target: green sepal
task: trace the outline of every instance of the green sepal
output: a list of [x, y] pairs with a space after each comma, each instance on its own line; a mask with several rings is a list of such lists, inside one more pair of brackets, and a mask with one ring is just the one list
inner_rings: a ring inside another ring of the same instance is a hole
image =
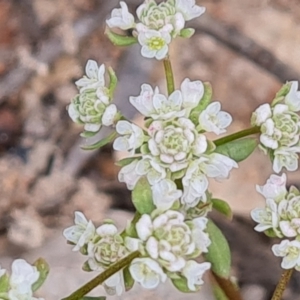
[[86, 272], [92, 272], [93, 271], [90, 267], [88, 263], [88, 261], [84, 262], [84, 263], [82, 267], [82, 270]]
[[8, 296], [8, 293], [1, 293], [0, 291], [0, 299], [3, 300], [1, 299], [6, 300], [10, 300]]
[[95, 132], [85, 131], [81, 133], [80, 136], [84, 138], [87, 138], [95, 136], [98, 132], [99, 131]]
[[132, 192], [132, 201], [137, 211], [141, 214], [150, 214], [155, 208], [154, 203], [153, 205], [152, 192], [151, 187], [146, 177], [141, 177], [135, 186], [135, 187]]
[[99, 297], [92, 297], [86, 296], [80, 299], [81, 300], [106, 300], [106, 297], [103, 296]]
[[129, 266], [127, 266], [123, 271], [123, 276], [124, 280], [125, 290], [126, 292], [132, 289], [133, 286], [135, 282], [131, 275], [129, 270]]
[[264, 231], [265, 235], [271, 238], [275, 238], [278, 237], [272, 228], [268, 229]]
[[214, 273], [220, 277], [225, 278], [229, 278], [230, 274], [231, 266], [231, 256], [230, 249], [228, 243], [226, 239], [219, 228], [210, 220], [208, 220], [206, 231], [209, 235], [211, 242], [211, 244], [208, 249], [208, 253], [204, 254], [206, 260], [211, 263], [211, 268]]
[[136, 224], [140, 218], [142, 216], [137, 212], [136, 212], [132, 221], [128, 223], [127, 224], [126, 228], [121, 234], [121, 235], [124, 239], [126, 236], [134, 238], [138, 238], [137, 232], [136, 229]]
[[201, 112], [206, 109], [206, 108], [209, 104], [212, 98], [212, 88], [210, 83], [208, 82], [204, 82], [204, 94], [199, 103], [196, 107], [192, 109], [190, 116], [191, 121], [196, 125], [200, 124], [199, 123], [198, 119]]
[[148, 143], [143, 144], [140, 148], [140, 152], [143, 154], [149, 154], [150, 152], [148, 145]]
[[118, 80], [116, 75], [114, 71], [110, 66], [108, 69], [108, 71], [110, 80], [109, 89], [110, 99], [112, 99], [114, 92], [117, 86]]
[[42, 285], [45, 281], [49, 273], [50, 269], [48, 263], [42, 258], [40, 258], [34, 262], [33, 266], [35, 266], [39, 272], [39, 277], [37, 281], [32, 285], [32, 291], [34, 292], [38, 290]]
[[216, 147], [216, 145], [212, 142], [214, 141], [207, 140], [207, 148], [205, 152], [206, 153], [211, 153], [215, 151]]
[[258, 143], [257, 139], [253, 138], [242, 138], [244, 139], [235, 140], [222, 145], [216, 147], [215, 152], [229, 157], [235, 161], [238, 162], [242, 161], [249, 157], [258, 145]]
[[0, 277], [0, 294], [3, 293], [7, 293], [10, 288], [9, 279], [9, 275], [5, 273], [4, 275]]
[[193, 36], [195, 32], [195, 29], [191, 28], [185, 28], [181, 30], [179, 34], [179, 36], [185, 38], [189, 38]]
[[136, 37], [130, 36], [126, 36], [117, 34], [111, 31], [110, 29], [106, 28], [105, 33], [111, 42], [116, 46], [129, 46], [137, 43], [138, 42]]
[[133, 161], [138, 160], [141, 158], [139, 157], [127, 157], [129, 158], [125, 158], [120, 160], [115, 163], [116, 166], [123, 167], [128, 165], [132, 163]]
[[176, 179], [181, 179], [183, 176], [184, 178], [184, 176], [186, 172], [186, 170], [181, 170], [176, 172], [175, 172], [171, 174], [171, 177], [173, 181], [178, 180]]
[[224, 215], [229, 219], [232, 220], [233, 214], [230, 206], [226, 201], [219, 199], [214, 199], [216, 198], [212, 199], [211, 200], [213, 208], [219, 212]]
[[[191, 291], [188, 287], [187, 283], [187, 279], [184, 277], [179, 278], [181, 279], [171, 279], [172, 282], [175, 287], [180, 291], [184, 293], [189, 293], [196, 292], [197, 290], [197, 285], [196, 287], [196, 291]], [[198, 289], [198, 290], [200, 289], [200, 285]]]
[[153, 123], [153, 119], [148, 117], [145, 117], [144, 120], [144, 124], [145, 128], [149, 128], [152, 123]]
[[118, 136], [117, 132], [112, 132], [110, 135], [103, 139], [91, 145], [89, 145], [81, 146], [81, 149], [86, 150], [92, 150], [99, 149], [104, 146], [108, 144], [114, 140]]
[[289, 92], [291, 87], [291, 83], [287, 83], [285, 84], [281, 87], [281, 88], [276, 94], [274, 99], [271, 104], [271, 106], [275, 106], [275, 105], [283, 100], [284, 100], [284, 98]]

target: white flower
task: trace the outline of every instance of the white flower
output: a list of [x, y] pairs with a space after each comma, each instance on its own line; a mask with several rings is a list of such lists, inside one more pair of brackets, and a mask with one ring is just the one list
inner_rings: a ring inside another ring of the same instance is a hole
[[290, 82], [291, 86], [289, 92], [285, 97], [284, 102], [288, 105], [289, 109], [290, 110], [296, 112], [300, 111], [300, 91], [298, 91], [298, 81], [292, 81]]
[[88, 243], [87, 251], [89, 259], [88, 262], [89, 265], [92, 270], [98, 270], [102, 268], [106, 268], [121, 259], [128, 254], [128, 252], [124, 244], [123, 238], [118, 233], [118, 231], [115, 225], [107, 223], [108, 224], [104, 224], [97, 228], [96, 232], [98, 236], [92, 241]]
[[287, 194], [286, 183], [286, 174], [284, 173], [280, 176], [274, 175], [274, 174], [270, 176], [265, 185], [261, 186], [256, 185], [256, 190], [261, 194], [267, 199], [269, 198], [273, 199], [277, 202], [281, 201], [285, 196]]
[[107, 279], [103, 284], [104, 288], [108, 295], [113, 295], [117, 294], [119, 296], [122, 294], [125, 288], [124, 289], [124, 284], [123, 271], [119, 271]]
[[122, 182], [126, 183], [127, 187], [129, 190], [133, 190], [135, 186], [139, 179], [140, 179], [141, 175], [137, 173], [136, 169], [138, 164], [138, 160], [134, 160], [134, 161], [127, 165], [123, 167], [120, 171], [118, 175], [118, 179], [121, 183]]
[[115, 104], [111, 104], [107, 106], [102, 116], [102, 124], [105, 126], [110, 126], [114, 124], [114, 121], [117, 114], [117, 108]]
[[207, 226], [208, 219], [204, 217], [198, 217], [193, 219], [193, 220], [189, 222], [189, 225], [192, 230], [192, 235], [197, 247], [200, 251], [201, 253], [204, 252], [208, 252], [208, 247], [210, 246], [211, 242], [208, 233], [204, 232]]
[[205, 136], [197, 133], [194, 125], [191, 120], [184, 118], [180, 118], [170, 124], [162, 122], [154, 122], [149, 126], [148, 132], [152, 137], [148, 142], [148, 146], [152, 156], [161, 161], [161, 165], [173, 172], [185, 169], [188, 165], [191, 155], [200, 156], [207, 150], [207, 141]]
[[203, 231], [203, 226], [205, 222], [198, 220], [194, 222], [189, 221], [185, 222], [184, 219], [185, 219], [184, 215], [177, 211], [169, 210], [152, 219], [149, 215], [143, 215], [136, 224], [137, 236], [143, 241], [145, 250], [152, 259], [157, 260], [159, 264], [171, 272], [178, 272], [182, 270], [186, 264], [186, 257], [192, 258], [200, 255], [203, 250], [206, 250], [210, 242], [207, 235]]
[[110, 28], [117, 27], [121, 29], [126, 30], [134, 27], [135, 26], [134, 17], [131, 13], [128, 12], [128, 8], [126, 3], [122, 0], [120, 3], [121, 8], [117, 9], [113, 9], [110, 19], [106, 21], [107, 24]]
[[298, 168], [298, 154], [296, 154], [300, 152], [300, 146], [295, 146], [297, 147], [284, 147], [276, 149], [274, 152], [273, 170], [277, 173], [279, 173], [284, 166], [288, 171], [296, 171]]
[[111, 102], [110, 98], [109, 89], [105, 85], [104, 72], [105, 74], [105, 66], [101, 65], [98, 70], [98, 66], [95, 61], [89, 60], [86, 67], [86, 72], [88, 76], [83, 78], [76, 82], [77, 86], [80, 87], [80, 93], [73, 98], [68, 108], [68, 112], [70, 117], [75, 123], [84, 124], [84, 130], [91, 132], [98, 132], [102, 125], [108, 126], [113, 125], [117, 114], [117, 109], [115, 105], [109, 103]]
[[200, 16], [201, 15], [205, 12], [205, 8], [203, 7], [201, 7], [195, 4], [195, 0], [175, 0], [175, 6], [177, 11], [182, 13], [184, 17], [185, 20], [188, 21], [195, 18]]
[[95, 235], [95, 227], [90, 219], [90, 221], [87, 221], [86, 217], [81, 212], [77, 211], [75, 213], [75, 219], [74, 221], [75, 225], [65, 229], [63, 232], [64, 237], [69, 241], [75, 244], [73, 251], [77, 251], [86, 244], [90, 241], [92, 240]]
[[204, 273], [211, 267], [211, 264], [207, 262], [203, 263], [197, 263], [196, 261], [190, 260], [186, 263], [186, 265], [182, 271], [183, 276], [186, 277], [187, 281], [188, 287], [191, 291], [196, 291], [198, 287], [204, 283], [202, 278]]
[[264, 122], [268, 121], [266, 120], [272, 116], [272, 113], [270, 105], [270, 104], [266, 103], [258, 107], [252, 115], [251, 120], [251, 124], [254, 126], [261, 126]]
[[139, 127], [129, 122], [124, 120], [119, 120], [116, 126], [116, 130], [120, 135], [124, 135], [122, 137], [118, 137], [114, 142], [113, 147], [115, 150], [122, 151], [133, 151], [138, 148], [143, 144], [144, 138], [143, 130]]
[[136, 168], [136, 173], [140, 176], [146, 175], [147, 179], [151, 186], [157, 183], [166, 177], [166, 172], [164, 168], [156, 161], [150, 156], [146, 155], [139, 161], [138, 162]]
[[192, 109], [198, 105], [204, 94], [204, 86], [202, 82], [198, 80], [199, 81], [189, 81], [191, 80], [187, 78], [182, 82], [181, 86], [181, 90], [183, 98], [183, 107], [186, 108]]
[[193, 207], [197, 205], [201, 201], [206, 199], [201, 197], [203, 197], [208, 187], [208, 179], [202, 171], [200, 166], [203, 161], [209, 160], [201, 156], [201, 158], [192, 162], [189, 166], [187, 170], [185, 175], [182, 180], [184, 193], [181, 199], [182, 203], [187, 205], [189, 207]]
[[157, 94], [159, 94], [159, 89], [156, 87], [154, 91], [151, 86], [147, 84], [143, 84], [141, 87], [141, 92], [139, 96], [135, 97], [131, 96], [129, 101], [141, 114], [147, 117], [151, 116], [151, 115], [156, 112], [153, 106], [153, 96]]
[[232, 122], [232, 118], [230, 114], [226, 112], [222, 111], [221, 110], [220, 112], [221, 106], [220, 102], [214, 102], [210, 104], [209, 104], [205, 110], [201, 112], [201, 113], [199, 117], [199, 124], [201, 128], [208, 132], [213, 132], [218, 135], [223, 133], [227, 131], [224, 129], [229, 126]]
[[154, 120], [169, 120], [176, 117], [182, 117], [185, 115], [185, 111], [182, 106], [183, 102], [182, 95], [180, 91], [176, 90], [167, 98], [167, 97], [161, 94], [158, 94], [154, 95], [153, 100], [153, 106], [155, 110], [155, 112], [150, 115]]
[[147, 30], [147, 31], [139, 33], [138, 38], [139, 43], [142, 45], [141, 53], [143, 57], [150, 58], [154, 58], [154, 57], [159, 60], [161, 60], [167, 56], [168, 52], [168, 45], [171, 41], [171, 37], [169, 33], [166, 31]]
[[182, 193], [182, 191], [177, 189], [177, 188], [176, 184], [172, 181], [168, 179], [164, 179], [152, 186], [153, 201], [156, 207], [164, 211], [170, 209], [176, 200], [177, 200], [181, 197]]
[[161, 282], [165, 282], [167, 278], [167, 276], [157, 262], [153, 260], [150, 258], [137, 258], [132, 261], [132, 262], [129, 268], [130, 273], [134, 280], [140, 283], [144, 288], [148, 289], [152, 289], [156, 288], [159, 284]]
[[208, 176], [213, 178], [220, 179], [224, 179], [229, 177], [229, 174], [233, 167], [234, 168], [238, 168], [238, 164], [235, 161], [228, 157], [224, 155], [216, 153], [214, 153], [209, 155], [205, 155], [205, 158], [209, 159], [208, 160], [204, 160], [201, 165], [202, 172]]
[[103, 88], [105, 85], [105, 77], [104, 79], [105, 67], [103, 63], [99, 68], [97, 62], [93, 60], [88, 60], [88, 61], [85, 68], [86, 76], [85, 76], [77, 81], [75, 83], [80, 90], [80, 92], [81, 92], [87, 89], [92, 89]]
[[279, 257], [283, 257], [282, 264], [281, 262], [281, 267], [284, 269], [290, 269], [294, 268], [299, 271], [300, 271], [300, 242], [296, 240], [292, 241], [287, 240], [283, 240], [280, 244], [274, 245], [272, 248], [274, 255]]
[[22, 299], [28, 300], [35, 299], [32, 295], [32, 286], [39, 278], [39, 272], [36, 267], [32, 266], [22, 259], [18, 259], [13, 262], [12, 267], [12, 272], [9, 283], [10, 283], [9, 299], [16, 300], [24, 300]]
[[282, 237], [282, 234], [278, 231], [279, 221], [278, 210], [277, 205], [273, 199], [266, 199], [266, 207], [264, 208], [255, 208], [255, 209], [251, 211], [251, 216], [254, 221], [258, 223], [259, 223], [254, 229], [259, 232], [262, 232], [268, 229], [273, 229], [276, 234], [278, 237]]

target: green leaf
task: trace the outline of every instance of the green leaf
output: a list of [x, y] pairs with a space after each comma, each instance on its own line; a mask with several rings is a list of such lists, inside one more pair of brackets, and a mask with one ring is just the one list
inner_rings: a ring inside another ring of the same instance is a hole
[[225, 278], [229, 278], [231, 266], [231, 256], [230, 249], [228, 243], [226, 239], [219, 228], [209, 219], [206, 230], [209, 235], [211, 242], [211, 244], [208, 249], [208, 253], [204, 255], [206, 260], [212, 264], [212, 271], [220, 277]]
[[230, 206], [226, 201], [219, 199], [211, 199], [212, 204], [214, 209], [221, 213], [231, 220], [232, 220], [233, 214]]
[[129, 266], [127, 267], [123, 270], [124, 281], [125, 287], [125, 291], [127, 291], [131, 290], [135, 282], [131, 275], [129, 270]]
[[[188, 280], [184, 277], [179, 278], [181, 279], [171, 279], [172, 282], [175, 287], [180, 291], [184, 293], [189, 293], [193, 292], [188, 288], [187, 281]], [[196, 287], [197, 289], [197, 286]]]
[[2, 277], [1, 275], [0, 282], [0, 293], [4, 293], [8, 292], [9, 288], [10, 290], [9, 278], [8, 274], [5, 273]]
[[127, 157], [129, 158], [125, 158], [120, 160], [115, 163], [115, 165], [120, 166], [118, 167], [123, 167], [128, 165], [134, 161], [138, 159], [138, 160], [141, 158], [137, 157]]
[[113, 32], [107, 28], [106, 27], [105, 33], [109, 39], [114, 45], [119, 46], [129, 46], [137, 43], [137, 38], [136, 38], [132, 36], [126, 36], [117, 34]]
[[106, 300], [106, 297], [102, 296], [104, 297], [92, 297], [86, 296], [80, 299], [81, 300]]
[[118, 135], [117, 132], [114, 132], [110, 134], [110, 135], [103, 139], [91, 145], [89, 145], [81, 146], [81, 149], [86, 150], [92, 150], [99, 149], [104, 146], [108, 144], [114, 140], [117, 136]]
[[99, 131], [95, 132], [85, 131], [81, 133], [80, 136], [84, 138], [87, 138], [95, 136], [98, 132]]
[[208, 82], [204, 82], [204, 94], [197, 107], [193, 108], [190, 115], [190, 118], [195, 125], [198, 125], [198, 119], [200, 114], [209, 104], [212, 98], [212, 88], [210, 83]]
[[229, 157], [237, 162], [243, 161], [244, 160], [249, 156], [250, 156], [255, 149], [257, 147], [258, 143], [257, 139], [253, 138], [242, 138], [244, 139], [235, 140], [222, 145], [216, 147], [215, 152]]
[[155, 208], [154, 203], [153, 205], [152, 192], [151, 187], [146, 177], [141, 177], [139, 181], [137, 183], [133, 191], [132, 192], [132, 200], [135, 207], [137, 211], [141, 214], [150, 214]]
[[191, 28], [185, 28], [181, 30], [179, 36], [185, 38], [189, 38], [193, 36], [195, 32], [195, 29]]
[[40, 288], [45, 281], [49, 273], [50, 268], [49, 267], [48, 263], [42, 258], [39, 258], [38, 260], [34, 262], [33, 266], [35, 266], [39, 272], [39, 277], [37, 281], [32, 285], [32, 291], [34, 292]]

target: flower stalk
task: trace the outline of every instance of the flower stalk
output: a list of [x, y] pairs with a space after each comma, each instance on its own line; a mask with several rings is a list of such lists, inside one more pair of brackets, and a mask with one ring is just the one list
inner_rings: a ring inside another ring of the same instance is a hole
[[171, 62], [169, 58], [167, 58], [163, 60], [164, 67], [166, 76], [167, 85], [168, 95], [172, 94], [174, 92], [175, 88], [173, 72]]
[[260, 127], [256, 126], [254, 127], [248, 128], [224, 137], [213, 141], [216, 146], [219, 146], [233, 141], [238, 139], [246, 137], [250, 135], [256, 134], [260, 132]]
[[284, 270], [281, 276], [280, 280], [277, 285], [273, 295], [271, 299], [272, 300], [281, 300], [284, 292], [288, 284], [293, 273], [294, 269], [290, 269], [288, 270]]
[[130, 254], [114, 264], [113, 264], [106, 270], [87, 283], [67, 297], [60, 300], [78, 300], [82, 299], [82, 298], [96, 287], [101, 284], [110, 277], [130, 264], [134, 259], [139, 257], [140, 255], [139, 251], [135, 251]]

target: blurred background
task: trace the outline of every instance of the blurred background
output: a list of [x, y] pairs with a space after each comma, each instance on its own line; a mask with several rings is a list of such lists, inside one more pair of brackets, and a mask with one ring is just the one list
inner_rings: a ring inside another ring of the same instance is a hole
[[[79, 146], [92, 142], [78, 137], [83, 128], [71, 122], [66, 111], [67, 106], [76, 93], [74, 82], [83, 75], [85, 63], [90, 58], [115, 69], [120, 80], [115, 101], [127, 117], [139, 122], [140, 118], [128, 102], [129, 95], [139, 95], [141, 83], [156, 85], [165, 90], [162, 63], [140, 57], [139, 45], [128, 48], [115, 48], [104, 35], [105, 22], [113, 8], [119, 6], [118, 0], [0, 0], [0, 202], [0, 262], [6, 269], [14, 258], [23, 257], [32, 262], [42, 255], [51, 264], [51, 272], [48, 280], [39, 295], [48, 300], [56, 300], [66, 296], [96, 274], [86, 274], [80, 269], [85, 257], [73, 252], [62, 237], [62, 229], [73, 224], [74, 210], [82, 211], [98, 225], [105, 218], [114, 218], [121, 229], [132, 216], [129, 191], [117, 181], [118, 168], [113, 163], [122, 156], [112, 152], [111, 145], [100, 151], [83, 152]], [[189, 24], [196, 29], [196, 34], [189, 40], [178, 39], [172, 44], [171, 55], [177, 86], [186, 78], [211, 82], [214, 93], [213, 99], [221, 102], [224, 110], [230, 112], [235, 119], [228, 133], [249, 127], [251, 113], [260, 104], [271, 101], [283, 83], [289, 80], [300, 80], [300, 11], [299, 0], [203, 0], [196, 3], [207, 8], [206, 14]], [[253, 231], [253, 223], [248, 219], [251, 208], [264, 205], [263, 199], [255, 192], [255, 184], [263, 185], [272, 171], [271, 165], [258, 149], [247, 161], [241, 163], [239, 169], [232, 172], [231, 178], [222, 184], [211, 181], [210, 188], [214, 196], [229, 201], [236, 215], [230, 224], [221, 216], [212, 216], [228, 237], [233, 254], [233, 274], [239, 281], [244, 299], [268, 300], [280, 276], [279, 261], [272, 256], [270, 249], [272, 242]], [[116, 299], [199, 299], [199, 295], [186, 295], [178, 293], [171, 287], [145, 292], [137, 286], [130, 292]], [[300, 279], [295, 275], [284, 299], [300, 299]], [[289, 184], [299, 185], [299, 171], [288, 175]], [[143, 1], [137, 0], [127, 0], [132, 12]], [[213, 299], [210, 294], [209, 287], [204, 287], [202, 299]], [[95, 294], [100, 296], [104, 292], [99, 288]], [[107, 134], [103, 131], [98, 138]]]

